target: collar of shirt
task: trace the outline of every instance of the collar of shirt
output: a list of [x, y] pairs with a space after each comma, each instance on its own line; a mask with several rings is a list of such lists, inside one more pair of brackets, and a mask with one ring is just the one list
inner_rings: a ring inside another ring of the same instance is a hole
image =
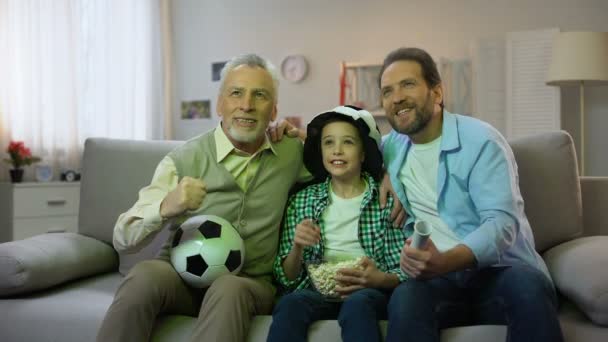
[[[329, 203], [330, 199], [331, 183], [331, 177], [328, 177], [316, 187], [308, 187], [304, 189], [310, 192], [309, 194], [314, 201], [319, 203], [324, 202]], [[375, 180], [367, 172], [363, 172], [362, 176], [366, 182], [366, 186], [364, 200], [365, 203], [371, 199], [376, 197], [379, 195], [377, 186]]]
[[255, 155], [264, 150], [269, 149], [273, 154], [277, 154], [272, 143], [266, 134], [265, 135], [264, 143], [260, 147], [253, 155], [251, 155], [248, 153], [240, 150], [235, 147], [226, 135], [222, 128], [220, 123], [214, 132], [214, 136], [216, 145], [216, 149], [217, 161], [219, 163], [226, 158], [229, 154], [233, 152], [238, 155], [243, 156], [248, 156], [248, 157]]
[[459, 130], [457, 120], [455, 115], [451, 113], [444, 109], [443, 114], [442, 136], [441, 145], [441, 151], [449, 151], [454, 150], [460, 148], [461, 144], [460, 145]]

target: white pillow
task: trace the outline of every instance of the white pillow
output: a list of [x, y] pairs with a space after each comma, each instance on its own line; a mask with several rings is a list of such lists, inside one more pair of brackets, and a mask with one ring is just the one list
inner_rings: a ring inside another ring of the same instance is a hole
[[10, 296], [45, 289], [72, 280], [113, 270], [118, 267], [118, 256], [112, 247], [103, 242], [83, 235], [72, 233], [50, 233], [32, 237], [27, 239], [0, 244], [0, 296]]
[[608, 272], [605, 271], [608, 264], [608, 236], [592, 236], [572, 240], [552, 248], [543, 255], [557, 289], [566, 297], [573, 302], [595, 323], [601, 325], [608, 325]]

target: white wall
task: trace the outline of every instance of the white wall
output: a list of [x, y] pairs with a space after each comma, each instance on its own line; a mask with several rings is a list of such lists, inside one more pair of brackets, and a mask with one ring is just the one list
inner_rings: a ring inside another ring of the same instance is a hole
[[[298, 53], [305, 55], [311, 64], [307, 80], [295, 85], [282, 80], [279, 92], [279, 115], [302, 115], [305, 123], [316, 114], [338, 104], [338, 91], [339, 61], [380, 62], [389, 51], [402, 46], [417, 46], [425, 49], [435, 57], [467, 57], [472, 41], [477, 38], [503, 36], [506, 32], [556, 27], [564, 31], [577, 30], [608, 31], [608, 0], [379, 0], [375, 1], [353, 0], [173, 0], [176, 72], [176, 104], [174, 116], [174, 139], [186, 139], [217, 125], [217, 116], [212, 120], [180, 120], [178, 106], [180, 100], [211, 99], [214, 115], [218, 86], [218, 82], [211, 82], [211, 63], [225, 60], [236, 54], [255, 52], [269, 59], [278, 66], [285, 55]], [[603, 128], [608, 128], [608, 87], [586, 90], [588, 152], [587, 170], [589, 175], [608, 175], [608, 158], [602, 158], [608, 139], [602, 139]], [[576, 140], [578, 119], [566, 119], [572, 114], [578, 115], [578, 91], [563, 90], [563, 102], [564, 129], [571, 131]]]

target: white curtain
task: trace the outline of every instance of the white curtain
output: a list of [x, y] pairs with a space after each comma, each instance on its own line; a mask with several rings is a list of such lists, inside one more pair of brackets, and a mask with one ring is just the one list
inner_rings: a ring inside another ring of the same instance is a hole
[[[33, 153], [43, 158], [43, 162], [54, 166], [56, 178], [61, 168], [79, 169], [84, 139], [95, 136], [130, 139], [159, 139], [163, 137], [163, 86], [160, 14], [160, 1], [116, 0], [0, 0], [0, 132], [2, 136], [0, 143], [4, 157], [8, 139], [23, 140]], [[0, 176], [5, 179], [7, 172], [1, 171]]]

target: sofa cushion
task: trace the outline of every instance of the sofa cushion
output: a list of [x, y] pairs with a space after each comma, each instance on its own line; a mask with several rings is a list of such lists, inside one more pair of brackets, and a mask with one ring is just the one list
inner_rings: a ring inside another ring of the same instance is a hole
[[[172, 141], [142, 141], [96, 138], [90, 138], [86, 140], [83, 161], [83, 174], [81, 185], [79, 220], [79, 232], [81, 233], [112, 244], [114, 226], [119, 215], [127, 210], [136, 202], [139, 190], [149, 184], [157, 165], [165, 155], [184, 142]], [[123, 275], [127, 273], [133, 265], [140, 261], [155, 257], [169, 234], [161, 232], [145, 242], [151, 242], [128, 254], [123, 252], [119, 256], [120, 266], [119, 270]]]
[[13, 298], [7, 298], [0, 300], [0, 340], [5, 342], [40, 341], [51, 341], [72, 342], [95, 341], [98, 330], [109, 306], [112, 302], [115, 293], [123, 278], [115, 272], [79, 280], [51, 289]]
[[603, 342], [608, 341], [608, 328], [597, 325], [588, 319], [586, 315], [577, 308], [575, 304], [567, 300], [563, 300], [560, 302], [559, 315], [560, 324], [564, 337], [564, 341], [599, 342]]
[[40, 290], [75, 279], [109, 271], [115, 269], [118, 261], [116, 253], [112, 247], [107, 244], [89, 237], [73, 233], [52, 233], [35, 236], [24, 240], [13, 241], [0, 245], [0, 296], [6, 296], [25, 293], [32, 291]]
[[[441, 341], [445, 342], [506, 341], [506, 327], [493, 325], [480, 325], [478, 326], [470, 326], [445, 329], [441, 331]], [[155, 326], [153, 334], [152, 342], [179, 341], [187, 340], [194, 329], [196, 319], [192, 317], [172, 315], [170, 316], [163, 316], [158, 319]], [[310, 327], [308, 333], [308, 341], [341, 341], [341, 330], [336, 320], [321, 320], [313, 323]], [[247, 338], [247, 342], [260, 342], [265, 341], [272, 321], [272, 316], [266, 315], [259, 315], [252, 318], [251, 327]], [[379, 322], [382, 335], [386, 336], [387, 321], [384, 320]]]
[[577, 239], [564, 243], [549, 250], [543, 255], [555, 284], [559, 291], [578, 306], [594, 323], [608, 326], [608, 272], [605, 271], [608, 264], [608, 254], [606, 250], [608, 243], [608, 236], [591, 236]]
[[165, 155], [182, 143], [174, 141], [142, 141], [96, 138], [88, 138], [85, 143], [82, 173], [79, 218], [79, 232], [111, 244], [113, 235], [113, 229], [119, 215], [129, 209], [136, 201], [139, 190], [150, 183], [156, 166]]
[[555, 131], [509, 141], [518, 165], [520, 187], [525, 206], [525, 212], [529, 220], [534, 234], [537, 250], [541, 252], [562, 242], [570, 240], [582, 233], [582, 203], [576, 156], [573, 141], [569, 134], [563, 131]]

